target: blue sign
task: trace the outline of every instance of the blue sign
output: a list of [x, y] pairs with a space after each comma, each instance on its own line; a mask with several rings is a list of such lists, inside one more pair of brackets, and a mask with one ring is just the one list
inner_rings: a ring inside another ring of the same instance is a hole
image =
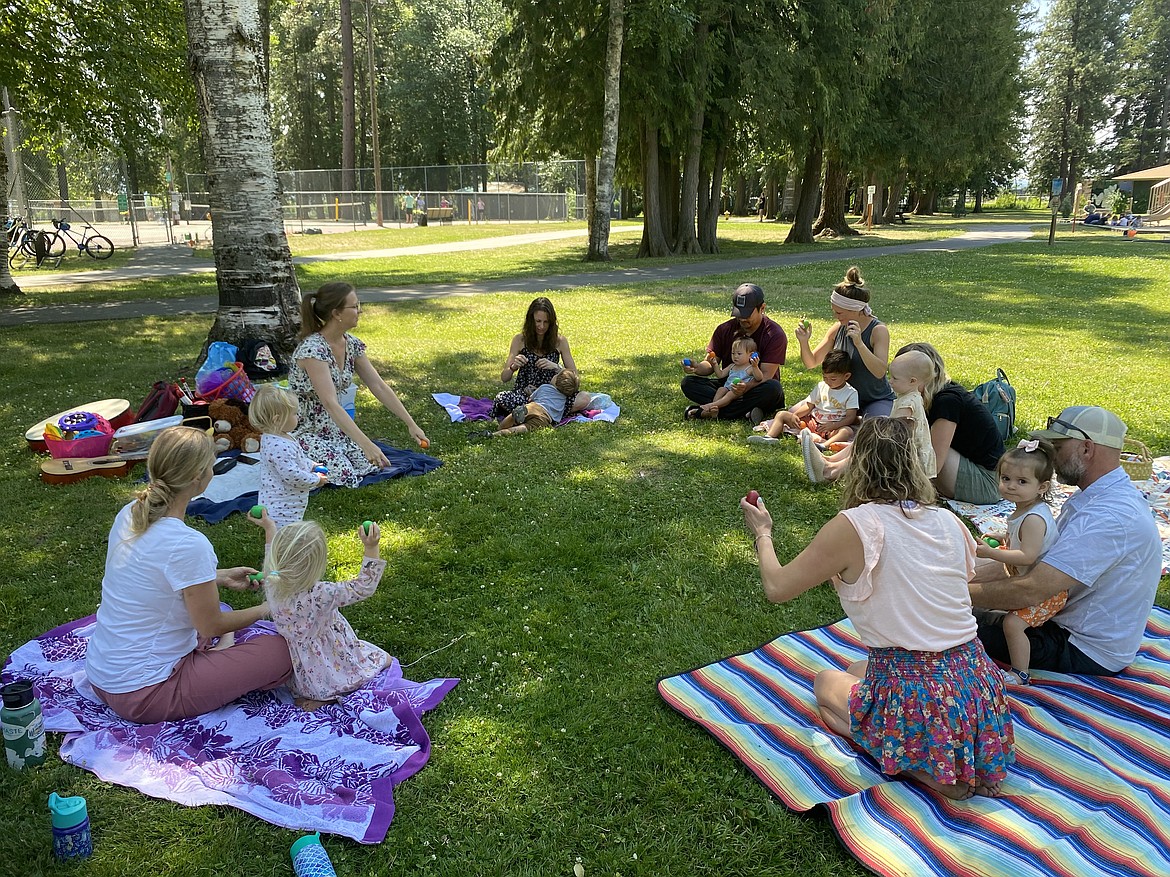
[[1063, 182], [1061, 179], [1054, 179], [1052, 182], [1052, 196], [1058, 196], [1062, 193]]

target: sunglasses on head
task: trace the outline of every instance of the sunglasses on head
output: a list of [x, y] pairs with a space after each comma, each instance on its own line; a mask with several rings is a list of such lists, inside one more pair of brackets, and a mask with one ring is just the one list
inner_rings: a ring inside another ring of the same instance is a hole
[[[1081, 429], [1058, 418], [1050, 416], [1047, 420], [1047, 424], [1046, 429], [1055, 431], [1071, 438], [1070, 431], [1074, 431], [1080, 434], [1086, 440], [1092, 440], [1090, 436]], [[1057, 429], [1053, 428], [1060, 427]]]

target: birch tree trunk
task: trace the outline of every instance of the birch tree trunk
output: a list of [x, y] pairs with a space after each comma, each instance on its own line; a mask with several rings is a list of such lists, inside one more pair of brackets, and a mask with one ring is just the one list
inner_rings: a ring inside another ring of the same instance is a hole
[[356, 124], [355, 65], [351, 0], [340, 0], [340, 21], [342, 76], [341, 100], [342, 104], [342, 188], [344, 192], [342, 203], [347, 205], [344, 214], [347, 219], [355, 219], [354, 202], [356, 155]]
[[257, 0], [184, 0], [188, 38], [188, 62], [194, 78], [208, 183], [219, 306], [207, 341], [224, 340], [237, 344], [251, 336], [267, 338], [286, 354], [293, 349], [299, 324], [300, 294], [282, 221], [279, 187], [274, 164], [260, 22]]
[[897, 174], [890, 188], [889, 200], [886, 205], [883, 217], [884, 221], [888, 223], [893, 223], [896, 212], [902, 201], [907, 177], [907, 173], [904, 169], [900, 169]]
[[[0, 234], [0, 295], [18, 295], [23, 293], [11, 275], [8, 260], [8, 242], [6, 234]], [[9, 218], [8, 212], [9, 170], [6, 143], [0, 143], [0, 192], [4, 192], [4, 197], [0, 199], [0, 223], [6, 231]], [[0, 116], [0, 128], [4, 128], [4, 116]]]
[[610, 230], [620, 110], [620, 90], [621, 62], [624, 37], [624, 0], [610, 0], [605, 79], [604, 84], [602, 138], [600, 159], [597, 171], [596, 197], [588, 206], [591, 216], [589, 227], [589, 243], [587, 261], [609, 261], [608, 245]]

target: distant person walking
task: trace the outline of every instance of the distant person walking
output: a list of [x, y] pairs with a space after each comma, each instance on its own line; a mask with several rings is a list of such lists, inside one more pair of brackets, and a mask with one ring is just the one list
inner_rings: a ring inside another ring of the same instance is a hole
[[763, 222], [767, 215], [767, 195], [765, 190], [761, 190], [757, 205], [758, 215], [758, 221]]
[[413, 215], [415, 207], [415, 198], [411, 193], [407, 192], [404, 198], [404, 209], [407, 223], [410, 224], [413, 222]]

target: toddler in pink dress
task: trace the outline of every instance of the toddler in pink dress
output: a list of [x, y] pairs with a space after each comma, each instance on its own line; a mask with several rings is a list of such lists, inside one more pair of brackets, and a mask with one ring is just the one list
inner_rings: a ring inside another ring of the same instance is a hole
[[355, 690], [378, 675], [390, 662], [390, 656], [378, 647], [359, 639], [339, 609], [367, 598], [375, 593], [386, 565], [379, 555], [380, 530], [376, 522], [359, 528], [358, 534], [365, 548], [361, 569], [356, 579], [339, 582], [321, 581], [327, 565], [326, 535], [317, 523], [300, 521], [278, 529], [266, 512], [261, 520], [249, 519], [266, 530], [266, 552], [263, 582], [273, 622], [288, 644], [294, 672], [289, 685], [299, 705], [310, 710]]

